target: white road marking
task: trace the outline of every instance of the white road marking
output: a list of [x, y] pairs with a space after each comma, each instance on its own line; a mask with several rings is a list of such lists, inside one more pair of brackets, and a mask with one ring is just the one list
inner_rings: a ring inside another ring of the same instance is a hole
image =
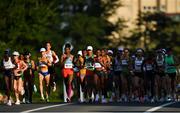
[[177, 102], [172, 102], [168, 103], [155, 107], [152, 108], [147, 110], [144, 112], [142, 113], [150, 113], [158, 110], [162, 108], [176, 103]]
[[56, 107], [68, 105], [74, 104], [72, 103], [66, 103], [64, 104], [60, 104], [48, 106], [37, 108], [33, 109], [20, 112], [21, 113], [27, 113], [37, 111], [46, 109]]

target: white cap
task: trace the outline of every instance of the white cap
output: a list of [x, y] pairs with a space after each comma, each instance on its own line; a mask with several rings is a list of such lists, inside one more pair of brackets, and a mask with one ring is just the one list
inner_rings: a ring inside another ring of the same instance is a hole
[[80, 49], [80, 52], [79, 50], [77, 54], [81, 56], [82, 56], [82, 51]]
[[112, 50], [108, 50], [108, 53], [113, 54], [113, 51]]
[[143, 50], [141, 49], [137, 49], [137, 52], [143, 52]]
[[124, 49], [125, 48], [119, 47], [118, 46], [118, 51], [123, 51]]
[[20, 55], [19, 52], [15, 51], [13, 53], [14, 56], [19, 56]]
[[92, 46], [88, 46], [87, 49], [87, 50], [91, 50], [92, 52], [93, 48]]
[[45, 48], [41, 48], [40, 51], [41, 52], [45, 52], [47, 50]]

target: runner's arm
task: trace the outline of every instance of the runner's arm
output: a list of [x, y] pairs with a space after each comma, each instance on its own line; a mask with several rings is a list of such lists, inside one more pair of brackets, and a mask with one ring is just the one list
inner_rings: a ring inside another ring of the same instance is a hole
[[36, 68], [36, 66], [34, 61], [32, 60], [31, 59], [32, 69], [35, 70]]
[[55, 57], [55, 61], [52, 62], [55, 64], [59, 62], [59, 58], [55, 52], [53, 50], [52, 54], [53, 52], [52, 56], [53, 54], [53, 60]]
[[23, 60], [22, 62], [22, 68], [23, 66], [22, 71], [25, 72], [23, 71], [27, 70], [28, 66], [27, 65]]

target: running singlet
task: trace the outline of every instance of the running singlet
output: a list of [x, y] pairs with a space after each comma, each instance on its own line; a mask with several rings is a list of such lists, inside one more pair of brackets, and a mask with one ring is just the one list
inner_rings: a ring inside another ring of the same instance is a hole
[[122, 71], [122, 67], [121, 62], [116, 58], [118, 57], [115, 58], [114, 71]]
[[22, 76], [23, 74], [23, 73], [20, 69], [22, 68], [21, 63], [21, 61], [18, 61], [16, 64], [17, 68], [15, 69], [19, 70], [16, 74], [15, 76], [21, 76], [24, 77]]
[[174, 66], [175, 62], [172, 55], [171, 56], [167, 56], [165, 57], [166, 69], [166, 73], [175, 73], [176, 71], [176, 67]]
[[72, 59], [73, 58], [69, 57], [65, 60], [64, 64], [64, 68], [67, 69], [72, 69], [73, 67]]
[[145, 65], [145, 70], [148, 71], [152, 71], [153, 69], [153, 64], [148, 63], [146, 64]]
[[141, 69], [144, 58], [142, 57], [141, 59], [135, 58], [135, 71], [137, 72], [141, 72], [142, 70]]
[[102, 66], [99, 61], [99, 60], [103, 60], [101, 58], [97, 58], [95, 59], [94, 68], [98, 69], [103, 67]]
[[164, 59], [163, 55], [161, 60], [157, 55], [156, 61], [157, 63], [158, 68], [159, 67], [165, 66], [164, 65]]
[[52, 62], [53, 62], [53, 54], [51, 50], [50, 52], [46, 53], [46, 57]]
[[40, 67], [47, 67], [47, 63], [42, 61], [40, 61], [39, 64]]
[[123, 59], [121, 60], [122, 66], [128, 66], [128, 60], [127, 59]]
[[94, 58], [94, 54], [92, 57], [86, 56], [85, 67], [89, 70], [93, 71], [94, 69], [94, 64], [93, 66]]
[[14, 68], [15, 66], [12, 62], [10, 56], [8, 60], [8, 61], [3, 60], [3, 65], [6, 70]]
[[129, 69], [129, 59], [121, 59], [122, 73], [124, 75], [129, 75], [130, 70]]
[[28, 67], [28, 69], [31, 69], [32, 67], [31, 61], [30, 61], [26, 62], [26, 63]]
[[102, 68], [101, 64], [99, 62], [95, 62], [94, 65], [95, 68]]

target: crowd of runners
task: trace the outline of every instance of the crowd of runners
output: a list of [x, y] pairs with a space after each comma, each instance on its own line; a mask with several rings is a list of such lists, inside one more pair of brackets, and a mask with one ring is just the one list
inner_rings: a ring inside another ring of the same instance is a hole
[[[133, 52], [126, 48], [118, 48], [117, 50], [99, 49], [94, 50], [92, 46], [88, 46], [84, 49], [80, 50], [74, 55], [71, 53], [72, 45], [68, 43], [64, 44], [63, 53], [59, 58], [55, 51], [51, 50], [51, 45], [48, 41], [45, 46], [46, 47], [40, 49], [41, 56], [35, 61], [31, 59], [31, 54], [28, 50], [21, 54], [17, 51], [12, 52], [12, 56], [9, 49], [5, 50], [3, 59], [2, 60], [1, 70], [5, 81], [7, 100], [6, 104], [10, 106], [12, 105], [12, 101], [11, 94], [13, 93], [15, 97], [15, 104], [18, 105], [22, 102], [25, 103], [32, 103], [32, 98], [33, 92], [39, 89], [41, 101], [49, 102], [50, 91], [56, 92], [56, 85], [64, 85], [64, 102], [71, 102], [74, 94], [77, 94], [77, 101], [82, 102], [96, 102], [100, 103], [115, 102], [128, 102], [132, 101], [141, 102], [153, 102], [176, 101], [177, 99], [176, 91], [177, 87], [180, 87], [178, 81], [179, 77], [178, 70], [179, 63], [177, 58], [173, 54], [172, 49], [158, 49], [154, 51], [150, 52], [146, 52], [140, 48], [137, 49]], [[55, 68], [57, 68], [61, 71], [63, 79], [63, 84], [56, 84], [56, 76], [58, 76], [56, 73]], [[38, 71], [39, 84], [35, 84], [34, 80], [35, 76], [34, 71]], [[36, 89], [36, 85], [38, 88]]]

